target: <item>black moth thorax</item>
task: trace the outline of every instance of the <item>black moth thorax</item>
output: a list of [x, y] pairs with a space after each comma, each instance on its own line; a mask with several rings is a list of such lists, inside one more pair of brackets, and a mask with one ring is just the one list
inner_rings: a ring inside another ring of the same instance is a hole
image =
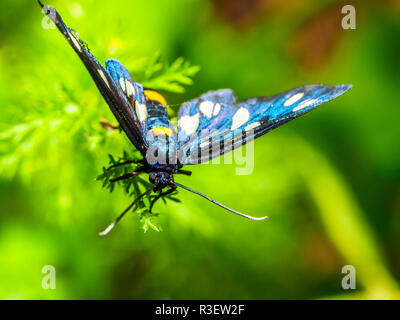
[[154, 190], [156, 191], [160, 191], [166, 187], [169, 186], [173, 185], [174, 181], [173, 174], [165, 171], [159, 171], [155, 172], [150, 172], [149, 175], [149, 180], [154, 186]]

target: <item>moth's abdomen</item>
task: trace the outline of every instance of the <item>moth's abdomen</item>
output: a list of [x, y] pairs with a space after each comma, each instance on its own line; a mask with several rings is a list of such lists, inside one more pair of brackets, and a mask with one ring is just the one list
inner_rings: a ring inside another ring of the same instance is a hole
[[170, 122], [165, 106], [162, 105], [156, 102], [150, 101], [148, 100], [146, 104], [147, 112], [146, 127], [146, 131], [154, 130], [156, 136], [163, 134], [163, 133], [168, 136], [172, 136], [174, 133], [173, 128]]
[[[173, 165], [177, 163], [176, 138], [176, 134], [170, 121], [164, 105], [158, 102], [162, 99], [159, 99], [159, 101], [147, 100], [146, 106], [147, 110], [146, 129], [146, 142], [150, 145], [146, 154], [146, 159], [149, 164], [156, 167], [167, 165]], [[155, 99], [155, 94], [151, 97]], [[157, 98], [162, 97], [160, 94]], [[146, 94], [146, 98], [148, 98], [148, 94]]]

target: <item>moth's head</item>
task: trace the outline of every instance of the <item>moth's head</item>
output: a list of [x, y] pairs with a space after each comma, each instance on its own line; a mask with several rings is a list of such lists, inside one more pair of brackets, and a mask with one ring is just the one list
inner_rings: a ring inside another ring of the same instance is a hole
[[174, 182], [173, 177], [173, 175], [167, 172], [163, 172], [159, 171], [161, 172], [150, 172], [149, 175], [149, 181], [154, 185], [156, 190], [160, 190], [164, 188], [169, 185], [170, 185]]

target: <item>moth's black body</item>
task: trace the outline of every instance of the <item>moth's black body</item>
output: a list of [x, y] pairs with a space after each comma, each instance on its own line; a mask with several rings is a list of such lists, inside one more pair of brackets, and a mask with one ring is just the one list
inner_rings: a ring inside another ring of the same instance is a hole
[[251, 217], [231, 209], [209, 198], [174, 181], [174, 174], [180, 173], [190, 175], [190, 171], [182, 170], [182, 166], [203, 163], [230, 151], [305, 113], [347, 91], [351, 86], [342, 85], [336, 86], [310, 85], [298, 88], [270, 97], [251, 98], [241, 101], [237, 101], [233, 91], [228, 89], [207, 92], [198, 98], [183, 103], [178, 113], [178, 133], [173, 127], [166, 111], [167, 102], [157, 91], [145, 88], [140, 84], [133, 81], [129, 73], [121, 63], [114, 59], [106, 60], [106, 68], [91, 54], [87, 47], [64, 23], [61, 17], [54, 8], [45, 7], [39, 2], [44, 12], [53, 21], [83, 62], [122, 129], [136, 148], [143, 155], [142, 166], [134, 172], [115, 179], [114, 181], [133, 177], [141, 173], [148, 173], [152, 187], [134, 201], [131, 205], [103, 234], [107, 233], [138, 200], [153, 191], [159, 192], [155, 200], [175, 190], [177, 186], [193, 192], [234, 213], [253, 220], [261, 220], [267, 217], [257, 218]]

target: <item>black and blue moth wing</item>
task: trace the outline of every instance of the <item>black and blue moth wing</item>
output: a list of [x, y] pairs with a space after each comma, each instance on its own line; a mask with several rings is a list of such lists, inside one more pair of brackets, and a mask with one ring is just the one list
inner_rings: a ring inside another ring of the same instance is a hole
[[137, 126], [140, 130], [142, 138], [146, 146], [146, 159], [149, 164], [156, 168], [164, 168], [168, 164], [176, 164], [176, 133], [166, 110], [166, 100], [161, 94], [154, 90], [145, 88], [140, 84], [133, 81], [127, 69], [116, 59], [108, 59], [106, 62], [106, 69], [113, 80], [122, 97], [132, 106], [130, 110]]
[[177, 144], [178, 154], [178, 159], [181, 164], [196, 164], [198, 159], [197, 151], [207, 143], [211, 139], [216, 139], [227, 129], [227, 120], [234, 109], [236, 102], [236, 97], [234, 93], [231, 89], [220, 89], [220, 90], [208, 92], [193, 100], [183, 103], [179, 110], [177, 117], [178, 121], [178, 140]]
[[283, 124], [300, 116], [310, 111], [318, 106], [339, 96], [351, 88], [351, 85], [326, 86], [322, 85], [307, 85], [270, 97], [256, 97], [237, 102], [232, 91], [228, 89], [209, 92], [193, 100], [183, 104], [178, 114], [178, 159], [181, 164], [195, 164], [202, 163], [235, 149]]
[[133, 81], [127, 69], [116, 59], [106, 59], [106, 69], [114, 84], [120, 96], [124, 101], [128, 107], [128, 113], [134, 125], [138, 129], [140, 136], [147, 148], [148, 146], [145, 139], [146, 131], [146, 124], [147, 114], [146, 99], [144, 94], [144, 90], [142, 85]]
[[[85, 44], [75, 36], [74, 32], [66, 26], [58, 12], [53, 7], [44, 6], [39, 2], [42, 7], [43, 12], [49, 17], [61, 32], [74, 50], [78, 55], [86, 67], [88, 71], [121, 127], [135, 147], [145, 156], [148, 145], [143, 137], [143, 128], [140, 123], [139, 119], [134, 109], [134, 105], [135, 99], [139, 99], [139, 103], [144, 103], [140, 89], [137, 89], [137, 94], [130, 95], [131, 91], [127, 94], [121, 90], [121, 77], [128, 81], [132, 81], [132, 85], [128, 88], [135, 87], [134, 83], [125, 68], [119, 68], [112, 61], [108, 61], [106, 70], [91, 53]], [[127, 88], [126, 84], [122, 87]]]

